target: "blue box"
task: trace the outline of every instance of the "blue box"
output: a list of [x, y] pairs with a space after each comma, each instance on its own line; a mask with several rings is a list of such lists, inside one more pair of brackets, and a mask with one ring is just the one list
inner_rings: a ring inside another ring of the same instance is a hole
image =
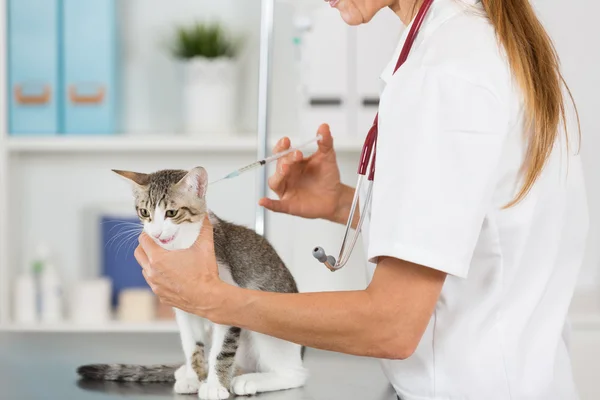
[[8, 0], [8, 14], [9, 92], [7, 96], [9, 100], [9, 130], [12, 135], [35, 134], [56, 134], [59, 130], [59, 103], [61, 86], [59, 80], [59, 0]]
[[138, 263], [134, 256], [134, 251], [137, 246], [139, 233], [141, 233], [141, 224], [139, 232], [136, 233], [136, 228], [130, 223], [140, 224], [139, 219], [134, 216], [127, 218], [120, 216], [115, 216], [105, 215], [100, 218], [101, 233], [102, 261], [101, 259], [102, 274], [112, 281], [112, 302], [113, 306], [117, 306], [119, 293], [126, 288], [146, 288], [150, 289], [142, 274], [142, 269]]
[[117, 29], [116, 0], [62, 0], [62, 22], [64, 93], [62, 105], [64, 134], [111, 134], [116, 132], [118, 116], [117, 93], [118, 84], [117, 79]]

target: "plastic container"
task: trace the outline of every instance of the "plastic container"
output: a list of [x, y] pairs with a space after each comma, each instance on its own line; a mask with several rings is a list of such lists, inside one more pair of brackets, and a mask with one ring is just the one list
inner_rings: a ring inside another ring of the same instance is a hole
[[27, 324], [36, 323], [38, 319], [37, 301], [36, 284], [34, 276], [31, 272], [27, 272], [20, 275], [15, 282], [14, 314], [14, 318], [17, 323], [22, 323]]
[[45, 323], [55, 323], [63, 320], [63, 290], [59, 274], [55, 266], [51, 261], [50, 252], [49, 248], [44, 242], [38, 245], [35, 253], [36, 255], [33, 264], [33, 269], [37, 275], [38, 279], [39, 311], [41, 321]]
[[73, 290], [71, 313], [71, 317], [74, 322], [80, 324], [102, 324], [110, 322], [112, 313], [111, 306], [111, 293], [112, 285], [110, 279], [104, 277], [93, 279], [80, 281], [75, 284]]
[[149, 322], [155, 320], [156, 316], [156, 312], [157, 300], [151, 290], [147, 289], [133, 288], [122, 290], [119, 296], [118, 319], [123, 322]]
[[55, 267], [52, 263], [48, 262], [45, 266], [40, 278], [41, 284], [41, 320], [45, 323], [54, 323], [62, 321], [64, 317], [63, 312], [63, 290], [59, 275], [58, 274]]

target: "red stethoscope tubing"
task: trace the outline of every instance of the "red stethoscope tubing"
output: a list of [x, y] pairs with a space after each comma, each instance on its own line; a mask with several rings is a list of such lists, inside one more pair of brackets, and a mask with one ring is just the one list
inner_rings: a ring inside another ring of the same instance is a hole
[[[361, 153], [358, 170], [359, 175], [365, 175], [372, 155], [372, 159], [371, 166], [369, 171], [368, 180], [373, 182], [375, 171], [376, 151], [376, 147], [378, 132], [378, 112], [366, 137]], [[410, 51], [427, 13], [434, 0], [425, 0], [419, 10], [414, 20], [398, 59], [393, 72], [394, 73], [402, 66], [408, 57]]]

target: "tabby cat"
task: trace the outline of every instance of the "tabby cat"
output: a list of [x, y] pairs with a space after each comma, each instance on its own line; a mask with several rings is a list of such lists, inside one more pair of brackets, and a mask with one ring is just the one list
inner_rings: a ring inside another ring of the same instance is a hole
[[[198, 393], [200, 399], [227, 399], [231, 393], [237, 395], [250, 395], [260, 392], [283, 390], [302, 386], [307, 378], [307, 372], [303, 365], [304, 348], [300, 345], [233, 326], [223, 326], [174, 308], [186, 364], [179, 366], [161, 365], [145, 366], [110, 364], [85, 365], [78, 368], [78, 373], [85, 379], [146, 382], [175, 381], [174, 387], [175, 393]], [[205, 199], [208, 177], [204, 168], [197, 167], [189, 171], [177, 170], [163, 170], [149, 174], [113, 170], [131, 183], [135, 200], [135, 208], [146, 233], [167, 250], [186, 249], [196, 241], [207, 212], [214, 229], [214, 244], [220, 278], [230, 284], [249, 289], [285, 293], [298, 293], [294, 278], [267, 240], [250, 229], [224, 221], [208, 210]]]

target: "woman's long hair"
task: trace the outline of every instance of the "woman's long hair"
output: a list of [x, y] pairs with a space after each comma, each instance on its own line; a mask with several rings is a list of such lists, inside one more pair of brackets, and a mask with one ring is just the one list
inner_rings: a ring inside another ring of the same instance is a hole
[[[560, 125], [564, 127], [567, 135], [565, 104], [562, 88], [563, 84], [574, 105], [573, 97], [561, 74], [559, 58], [551, 40], [535, 13], [529, 0], [481, 0], [487, 15], [495, 29], [498, 40], [505, 49], [511, 69], [524, 95], [528, 131], [532, 133], [528, 138], [526, 157], [522, 168], [524, 181], [516, 197], [505, 207], [511, 207], [525, 198], [540, 175], [558, 137]], [[569, 144], [567, 136], [566, 141], [568, 150]], [[579, 125], [579, 115], [577, 121]]]

